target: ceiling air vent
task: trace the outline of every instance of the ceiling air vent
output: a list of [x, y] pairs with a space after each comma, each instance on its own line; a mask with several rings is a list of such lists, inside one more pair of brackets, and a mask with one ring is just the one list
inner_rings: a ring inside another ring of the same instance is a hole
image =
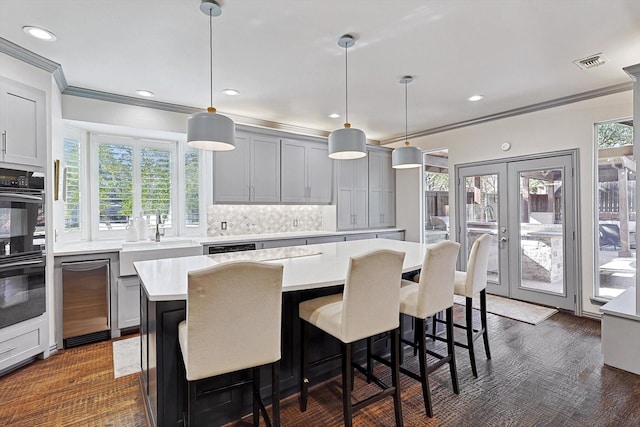
[[588, 56], [588, 57], [574, 61], [574, 62], [580, 69], [585, 70], [597, 67], [604, 64], [608, 62], [608, 58], [601, 53], [596, 54]]

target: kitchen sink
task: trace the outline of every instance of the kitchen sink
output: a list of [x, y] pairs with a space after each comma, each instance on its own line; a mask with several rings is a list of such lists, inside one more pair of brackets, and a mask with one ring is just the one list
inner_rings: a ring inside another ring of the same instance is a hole
[[197, 241], [186, 239], [169, 239], [158, 242], [153, 241], [123, 242], [122, 249], [119, 254], [120, 268], [120, 276], [137, 275], [133, 263], [139, 261], [182, 257], [198, 255], [202, 255], [203, 251], [202, 247]]
[[172, 248], [187, 247], [200, 246], [200, 244], [194, 240], [188, 239], [166, 239], [158, 242], [150, 240], [141, 241], [133, 242], [122, 242], [122, 251], [130, 251], [147, 250], [151, 250], [159, 248]]

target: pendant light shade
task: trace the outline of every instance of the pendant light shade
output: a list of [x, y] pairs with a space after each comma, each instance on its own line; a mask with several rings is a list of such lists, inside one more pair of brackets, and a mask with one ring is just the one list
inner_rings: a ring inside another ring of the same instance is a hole
[[413, 168], [422, 166], [422, 151], [417, 148], [412, 146], [406, 145], [406, 146], [397, 148], [392, 151], [392, 167], [396, 169], [402, 169]]
[[333, 159], [341, 160], [362, 158], [367, 155], [366, 148], [366, 138], [365, 134], [362, 130], [351, 128], [348, 118], [348, 48], [355, 44], [355, 40], [353, 36], [349, 35], [342, 35], [337, 44], [345, 49], [345, 115], [346, 121], [344, 128], [333, 131], [328, 138], [328, 156]]
[[[187, 144], [192, 147], [212, 151], [226, 151], [235, 149], [235, 124], [231, 119], [223, 115], [217, 114], [215, 108], [211, 106], [207, 110], [207, 112], [197, 113], [189, 117], [187, 121]], [[201, 0], [200, 10], [209, 17], [209, 34], [210, 56], [210, 101], [213, 105], [213, 32], [212, 17], [221, 15], [222, 10], [218, 3], [214, 0]]]
[[413, 80], [412, 76], [405, 76], [400, 79], [400, 83], [405, 85], [405, 146], [394, 149], [392, 153], [392, 167], [396, 169], [404, 169], [422, 167], [423, 163], [422, 155], [422, 151], [416, 147], [410, 146], [407, 136], [408, 132], [408, 114], [407, 89], [407, 85]]
[[214, 112], [197, 113], [189, 117], [187, 121], [187, 144], [192, 147], [205, 150], [220, 151], [227, 151], [235, 149], [235, 124], [231, 119], [223, 115], [217, 114]]
[[349, 159], [356, 159], [366, 156], [366, 138], [364, 132], [358, 129], [355, 129], [348, 127], [332, 131], [328, 138], [328, 149], [330, 158], [342, 160]]

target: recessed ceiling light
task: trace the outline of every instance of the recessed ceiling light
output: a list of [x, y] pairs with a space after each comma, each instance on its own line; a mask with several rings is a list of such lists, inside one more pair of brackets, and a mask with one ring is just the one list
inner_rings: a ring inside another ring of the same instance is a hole
[[24, 32], [36, 38], [47, 41], [54, 41], [58, 38], [51, 32], [41, 28], [33, 26], [24, 26], [23, 29]]
[[233, 89], [225, 89], [221, 91], [223, 92], [222, 93], [229, 96], [236, 96], [240, 94], [241, 93], [237, 90]]
[[329, 117], [334, 119], [337, 118], [341, 117], [341, 115], [337, 113], [331, 113], [329, 116]]
[[146, 90], [136, 90], [136, 92], [139, 96], [146, 97], [153, 97], [154, 95], [154, 93], [150, 91]]
[[482, 95], [473, 95], [468, 98], [468, 101], [474, 102], [482, 100], [485, 97]]

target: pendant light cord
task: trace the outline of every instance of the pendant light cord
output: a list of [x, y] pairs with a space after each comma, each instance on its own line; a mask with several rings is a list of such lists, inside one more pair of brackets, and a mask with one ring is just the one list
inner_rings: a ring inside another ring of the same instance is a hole
[[210, 60], [210, 107], [213, 107], [213, 21], [212, 10], [209, 10], [209, 15], [210, 19], [209, 26], [209, 38]]
[[348, 112], [348, 47], [345, 43], [345, 115], [346, 123], [349, 123]]
[[404, 85], [405, 87], [405, 142], [407, 142], [408, 138], [408, 93], [407, 86], [408, 82], [405, 81]]

